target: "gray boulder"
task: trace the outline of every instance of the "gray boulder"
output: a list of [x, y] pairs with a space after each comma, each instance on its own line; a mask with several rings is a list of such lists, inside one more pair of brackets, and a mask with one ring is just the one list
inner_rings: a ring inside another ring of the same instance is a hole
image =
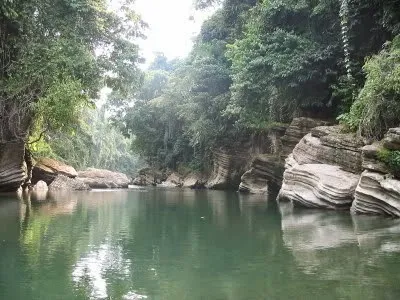
[[113, 188], [128, 188], [130, 180], [125, 174], [102, 169], [88, 168], [87, 170], [78, 172], [78, 179], [92, 188], [106, 188], [104, 189]]

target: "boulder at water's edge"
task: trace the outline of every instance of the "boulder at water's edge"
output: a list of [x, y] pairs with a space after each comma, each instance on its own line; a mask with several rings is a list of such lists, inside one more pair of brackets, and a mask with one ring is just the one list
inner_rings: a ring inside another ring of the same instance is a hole
[[128, 188], [130, 180], [125, 174], [102, 169], [88, 168], [87, 170], [78, 172], [78, 179], [80, 180], [92, 188]]

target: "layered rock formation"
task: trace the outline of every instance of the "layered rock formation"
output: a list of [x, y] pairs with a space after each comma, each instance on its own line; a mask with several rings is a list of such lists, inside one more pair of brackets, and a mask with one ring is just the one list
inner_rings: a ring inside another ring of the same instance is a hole
[[278, 156], [272, 155], [265, 155], [258, 155], [253, 161], [251, 165], [252, 168], [244, 174], [241, 178], [241, 182], [239, 186], [239, 191], [247, 193], [252, 193], [256, 194], [268, 192], [268, 186], [272, 184], [274, 186], [280, 186], [282, 182], [282, 178], [284, 170], [284, 159]]
[[278, 199], [289, 199], [293, 204], [308, 207], [343, 209], [351, 207], [351, 211], [356, 214], [367, 214], [386, 215], [400, 218], [400, 182], [391, 175], [388, 166], [379, 159], [379, 152], [385, 149], [391, 151], [400, 149], [400, 128], [393, 128], [389, 130], [383, 141], [367, 145], [354, 134], [343, 133], [340, 126], [323, 126], [312, 129], [296, 146], [286, 161], [286, 170], [284, 176], [284, 181]]
[[40, 158], [36, 163], [32, 171], [32, 184], [36, 184], [39, 181], [43, 181], [50, 185], [57, 176], [62, 175], [70, 178], [74, 178], [78, 176], [77, 171], [73, 167], [68, 165], [64, 163], [53, 159], [47, 158]]
[[337, 165], [341, 166], [344, 170], [355, 173], [360, 173], [362, 170], [362, 156], [361, 147], [365, 145], [361, 140], [357, 138], [355, 134], [347, 134], [341, 133], [341, 126], [335, 126], [327, 127], [316, 127], [299, 142], [293, 150], [293, 157], [298, 164], [324, 164]]
[[298, 142], [314, 127], [322, 125], [326, 125], [330, 122], [306, 118], [295, 118], [287, 128], [282, 126], [271, 128], [268, 135], [269, 150], [266, 154], [257, 155], [253, 160], [251, 164], [251, 169], [242, 176], [239, 191], [247, 193], [264, 193], [268, 191], [268, 187], [281, 187], [283, 173], [285, 169], [285, 159], [292, 151]]
[[358, 175], [362, 169], [362, 152], [361, 147], [365, 144], [353, 134], [342, 133], [342, 128], [339, 126], [322, 126], [311, 129], [311, 132], [304, 136], [295, 147], [291, 155], [287, 158], [283, 184], [278, 197], [279, 200], [289, 200], [295, 205], [312, 208], [339, 209], [349, 209], [353, 201], [356, 187], [360, 176]]
[[282, 144], [283, 155], [285, 156], [289, 155], [300, 140], [314, 128], [318, 126], [323, 126], [330, 125], [330, 122], [326, 121], [309, 118], [299, 117], [301, 118], [294, 118], [290, 125], [287, 129], [284, 136], [281, 138]]
[[324, 164], [306, 164], [304, 165], [297, 165], [285, 171], [283, 184], [280, 192], [278, 198], [282, 200], [289, 200], [295, 205], [313, 208], [340, 209], [349, 209], [353, 201], [354, 192], [360, 176], [342, 170], [339, 166], [328, 165]]
[[21, 185], [27, 177], [26, 172], [26, 165], [24, 161], [25, 149], [25, 145], [24, 142], [0, 144], [0, 192], [14, 192], [18, 190]]
[[237, 187], [240, 183], [240, 179], [246, 169], [246, 165], [248, 164], [249, 156], [248, 151], [240, 152], [241, 151], [232, 152], [228, 152], [225, 150], [221, 149], [214, 153], [214, 166], [213, 171], [206, 185], [207, 188], [212, 189], [226, 189], [233, 188]]
[[366, 214], [373, 214], [386, 215], [396, 217], [400, 217], [400, 181], [376, 172], [364, 171], [361, 176], [361, 178], [357, 187], [353, 204], [351, 209], [353, 213]]
[[382, 147], [381, 143], [375, 143], [373, 144], [364, 146], [362, 149], [362, 168], [366, 170], [374, 171], [386, 174], [389, 173], [389, 169], [387, 167], [383, 162], [378, 159], [378, 153], [379, 151]]
[[130, 181], [128, 177], [125, 174], [102, 169], [88, 168], [87, 170], [78, 172], [78, 179], [89, 186], [91, 188], [128, 188]]
[[393, 150], [400, 150], [400, 127], [396, 127], [398, 128], [393, 128], [389, 129], [388, 133], [386, 134], [383, 143], [385, 144], [383, 144], [386, 149]]

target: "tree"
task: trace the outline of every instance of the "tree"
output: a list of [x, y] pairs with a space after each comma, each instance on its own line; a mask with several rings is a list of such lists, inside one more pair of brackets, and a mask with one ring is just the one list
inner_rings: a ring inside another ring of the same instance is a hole
[[144, 25], [130, 7], [131, 1], [127, 0], [122, 4], [120, 13], [116, 14], [107, 9], [107, 2], [103, 0], [59, 0], [55, 1], [45, 0], [13, 1], [7, 0], [0, 5], [1, 20], [0, 27], [0, 52], [2, 56], [0, 70], [0, 102], [1, 124], [0, 141], [7, 143], [13, 141], [25, 141], [28, 135], [34, 131], [49, 130], [69, 130], [71, 125], [78, 121], [83, 107], [91, 104], [90, 99], [95, 98], [99, 90], [104, 84], [126, 95], [138, 86], [140, 77], [136, 64], [139, 60], [138, 47], [132, 41], [141, 35], [140, 30]]
[[332, 91], [330, 86], [344, 71], [339, 61], [342, 56], [340, 41], [340, 29], [338, 19], [339, 7], [337, 1], [304, 1], [300, 2], [288, 0], [270, 0], [259, 4], [252, 10], [242, 38], [229, 45], [228, 58], [232, 61], [233, 79], [232, 91], [233, 103], [229, 112], [238, 113], [245, 127], [258, 128], [263, 127], [272, 122], [290, 120], [299, 109], [316, 112], [321, 111], [327, 111], [329, 116], [329, 106], [332, 106]]

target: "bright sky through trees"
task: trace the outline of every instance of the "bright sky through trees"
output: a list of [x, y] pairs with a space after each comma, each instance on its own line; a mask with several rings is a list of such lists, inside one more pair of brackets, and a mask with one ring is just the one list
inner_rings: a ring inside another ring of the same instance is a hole
[[184, 57], [190, 52], [192, 45], [192, 41], [199, 31], [202, 23], [213, 11], [196, 11], [193, 4], [193, 0], [175, 0], [171, 1], [159, 0], [137, 0], [135, 4], [136, 11], [149, 26], [145, 33], [147, 39], [140, 42], [141, 49], [141, 53], [146, 59], [146, 65], [153, 60], [155, 52], [162, 52], [170, 59], [177, 57]]

